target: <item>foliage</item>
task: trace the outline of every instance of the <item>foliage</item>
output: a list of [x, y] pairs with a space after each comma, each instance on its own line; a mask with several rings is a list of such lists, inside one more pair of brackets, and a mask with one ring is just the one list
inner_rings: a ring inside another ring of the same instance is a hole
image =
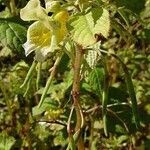
[[10, 150], [12, 146], [15, 142], [14, 138], [13, 137], [9, 137], [9, 136], [5, 134], [7, 133], [1, 133], [0, 138], [0, 149]]
[[149, 51], [150, 47], [150, 22], [149, 17], [150, 13], [150, 0], [145, 0], [141, 1], [137, 0], [126, 1], [112, 0], [114, 1], [102, 0], [35, 0], [26, 1], [20, 0], [1, 0], [0, 3], [1, 10], [0, 15], [0, 115], [0, 149], [4, 150], [15, 149], [41, 149], [45, 150], [52, 149], [80, 149], [89, 149], [93, 150], [102, 149], [149, 149], [150, 145], [149, 129], [150, 117], [150, 106], [149, 102], [150, 94], [150, 55]]
[[0, 21], [0, 28], [1, 32], [0, 35], [1, 44], [4, 44], [2, 45], [9, 48], [13, 51], [17, 51], [16, 52], [18, 51], [18, 53], [22, 53], [23, 50], [22, 43], [24, 43], [26, 39], [26, 31], [27, 29], [22, 25], [16, 22], [17, 20], [17, 18], [12, 19], [8, 20], [10, 19], [3, 19], [3, 17]]

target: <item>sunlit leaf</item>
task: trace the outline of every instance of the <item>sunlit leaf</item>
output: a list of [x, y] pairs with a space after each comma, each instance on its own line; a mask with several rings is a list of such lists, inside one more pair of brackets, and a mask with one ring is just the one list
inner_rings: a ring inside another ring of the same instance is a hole
[[101, 42], [99, 42], [95, 44], [91, 47], [89, 47], [93, 49], [89, 50], [88, 49], [86, 56], [85, 54], [85, 58], [89, 66], [89, 67], [93, 69], [97, 64], [98, 60], [99, 62], [100, 57], [98, 49], [99, 49], [100, 45], [99, 43]]
[[107, 38], [109, 33], [110, 27], [109, 13], [108, 12], [106, 9], [97, 8], [93, 8], [85, 14], [81, 15], [77, 15], [73, 17], [70, 19], [70, 23], [69, 28], [72, 35], [73, 40], [77, 43], [86, 47], [87, 46], [89, 46], [97, 42], [97, 40], [96, 36], [99, 35], [104, 37]]

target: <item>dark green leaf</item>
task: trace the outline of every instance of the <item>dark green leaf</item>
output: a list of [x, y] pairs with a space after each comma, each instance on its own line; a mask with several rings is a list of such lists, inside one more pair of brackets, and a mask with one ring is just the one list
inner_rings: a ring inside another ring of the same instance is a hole
[[104, 78], [104, 70], [101, 68], [96, 68], [94, 69], [93, 69], [89, 75], [89, 83], [90, 87], [96, 92], [97, 96], [98, 94], [101, 98], [102, 90], [102, 85]]
[[4, 47], [5, 46], [9, 48], [14, 52], [21, 54], [25, 53], [24, 52], [24, 48], [23, 50], [22, 44], [25, 43], [26, 39], [26, 34], [27, 28], [22, 25], [16, 22], [11, 21], [11, 19], [0, 19], [0, 40]]
[[116, 5], [119, 7], [125, 6], [125, 7], [138, 14], [144, 9], [145, 1], [146, 0], [129, 0], [131, 1], [127, 0], [114, 0], [116, 1]]

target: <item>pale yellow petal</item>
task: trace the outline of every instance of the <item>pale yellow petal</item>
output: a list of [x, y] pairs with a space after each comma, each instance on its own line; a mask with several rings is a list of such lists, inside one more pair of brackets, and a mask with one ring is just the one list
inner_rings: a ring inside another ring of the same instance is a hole
[[21, 19], [25, 21], [38, 20], [41, 18], [46, 17], [47, 15], [45, 9], [40, 6], [40, 1], [38, 0], [30, 0], [27, 4], [22, 10], [21, 8], [20, 15]]
[[38, 21], [34, 23], [29, 27], [29, 28], [27, 32], [27, 42], [22, 46], [24, 47], [26, 56], [30, 54], [30, 53], [34, 51], [38, 54], [41, 53], [41, 54], [43, 56], [39, 57], [39, 54], [37, 58], [43, 58], [39, 60], [44, 60], [42, 59], [47, 57], [46, 56], [51, 50], [51, 31], [47, 28], [45, 26], [42, 22]]

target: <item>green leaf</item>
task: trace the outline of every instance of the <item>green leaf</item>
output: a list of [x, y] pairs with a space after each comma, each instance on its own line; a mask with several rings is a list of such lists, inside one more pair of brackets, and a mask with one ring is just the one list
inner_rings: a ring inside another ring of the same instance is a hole
[[120, 137], [119, 135], [118, 141], [118, 145], [123, 143], [127, 141], [129, 138], [127, 135], [121, 135]]
[[110, 27], [109, 13], [108, 12], [106, 9], [98, 8], [93, 8], [85, 14], [75, 16], [70, 19], [70, 23], [69, 28], [72, 35], [73, 40], [77, 43], [81, 45], [86, 47], [92, 45], [97, 42], [96, 35], [101, 35], [106, 38], [107, 38], [109, 33]]
[[5, 47], [4, 48], [0, 50], [0, 57], [7, 57], [12, 55], [12, 52], [9, 48]]
[[145, 0], [129, 0], [131, 1], [127, 0], [115, 0], [116, 5], [119, 7], [125, 6], [125, 8], [127, 8], [134, 12], [138, 14], [144, 9]]
[[0, 133], [0, 149], [3, 150], [10, 150], [14, 143], [15, 143], [15, 139], [13, 137], [9, 136], [5, 133], [3, 132], [4, 133]]
[[88, 46], [89, 50], [87, 52], [86, 56], [85, 54], [85, 59], [89, 67], [93, 69], [97, 64], [100, 59], [100, 55], [99, 50], [101, 44], [102, 43], [98, 42], [97, 43], [89, 47]]
[[42, 113], [51, 109], [56, 110], [58, 109], [58, 105], [59, 105], [57, 101], [53, 100], [52, 100], [48, 97], [46, 98], [45, 99], [43, 103], [40, 108], [37, 106], [33, 107], [32, 111], [33, 115], [33, 116], [40, 115]]
[[97, 64], [98, 56], [97, 51], [92, 50], [88, 50], [88, 52], [86, 56], [85, 57], [87, 58], [85, 58], [87, 62], [87, 63], [89, 66], [89, 67], [93, 69], [96, 65]]
[[114, 19], [111, 20], [111, 25], [113, 29], [115, 29], [118, 34], [128, 43], [129, 42], [135, 42], [135, 37], [131, 34], [130, 33], [127, 29], [125, 29], [123, 25], [121, 23]]
[[4, 2], [4, 0], [0, 0], [0, 4]]
[[122, 88], [124, 87], [109, 87], [109, 99], [111, 99], [111, 102], [114, 103], [115, 102], [119, 104], [119, 103], [127, 101], [126, 100], [128, 95], [126, 90], [124, 89]]
[[148, 29], [150, 29], [150, 1], [148, 0], [147, 0], [145, 4], [145, 8], [141, 13], [140, 15], [145, 24], [145, 27]]
[[27, 31], [26, 27], [23, 26], [16, 22], [10, 21], [9, 21], [6, 19], [0, 19], [0, 40], [3, 46], [5, 46], [11, 49], [12, 51], [21, 53], [23, 52], [23, 48], [22, 45], [26, 40], [26, 29]]
[[119, 61], [125, 74], [125, 78], [127, 87], [129, 93], [129, 97], [130, 95], [132, 106], [131, 104], [132, 110], [132, 111], [134, 119], [135, 124], [137, 128], [137, 130], [140, 126], [140, 120], [138, 110], [137, 104], [137, 100], [135, 92], [133, 83], [131, 77], [130, 73], [129, 73], [128, 69], [124, 63], [120, 58], [121, 57], [119, 57], [113, 53], [109, 53], [102, 50], [99, 51], [109, 54], [110, 54]]
[[104, 78], [104, 70], [101, 68], [96, 68], [92, 70], [89, 76], [89, 84], [92, 89], [97, 93], [97, 96], [98, 94], [101, 99], [102, 94], [102, 85]]
[[129, 27], [130, 21], [129, 20], [129, 16], [126, 11], [127, 10], [123, 8], [125, 7], [120, 7], [119, 9], [118, 7], [118, 12], [125, 22], [128, 27]]

